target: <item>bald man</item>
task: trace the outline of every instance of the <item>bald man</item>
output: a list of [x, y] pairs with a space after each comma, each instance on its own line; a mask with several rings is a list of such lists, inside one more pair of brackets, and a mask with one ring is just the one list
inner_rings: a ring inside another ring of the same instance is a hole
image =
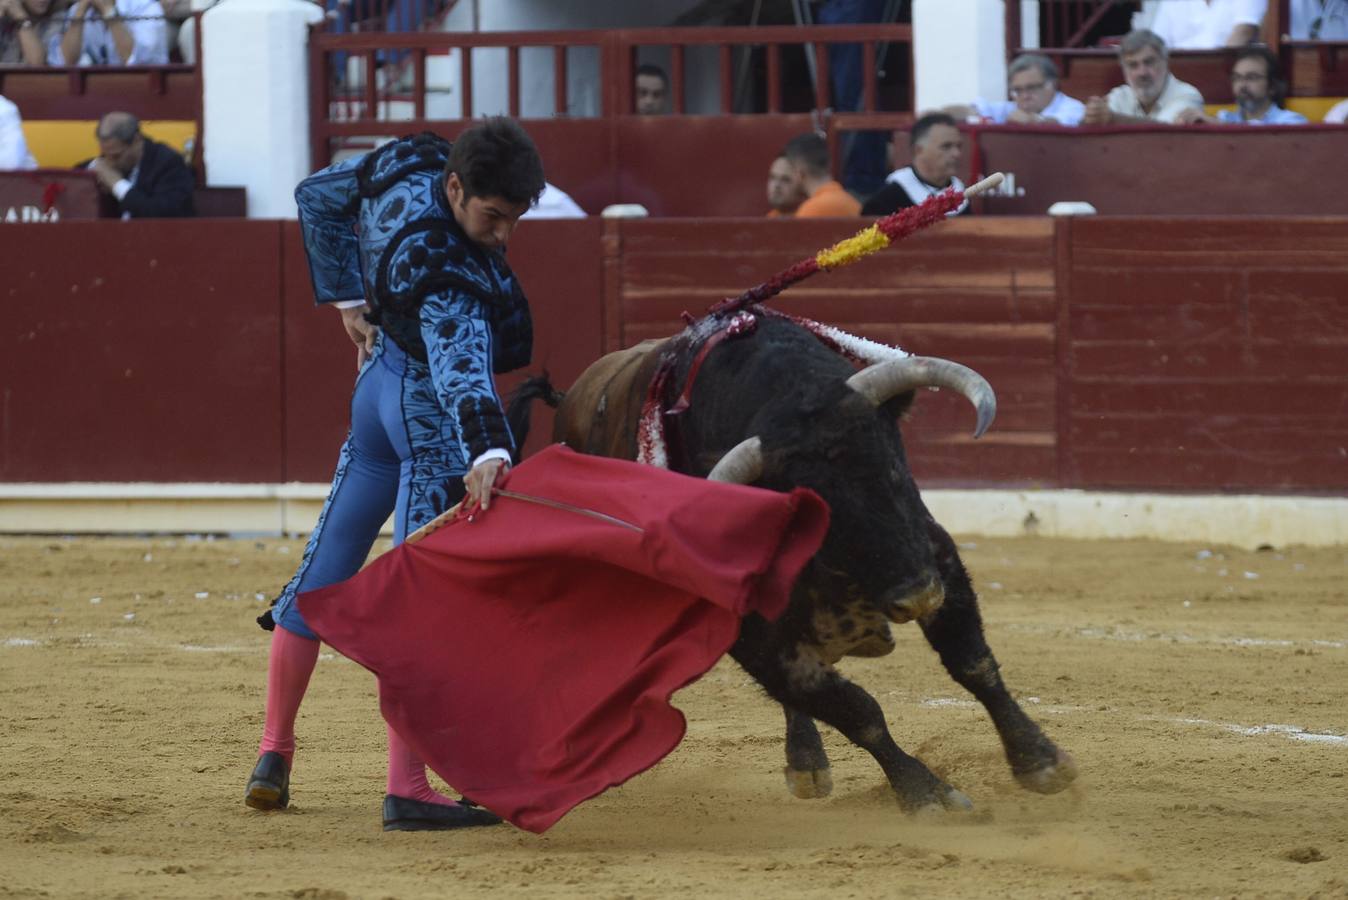
[[136, 116], [123, 112], [111, 112], [101, 119], [96, 131], [101, 154], [86, 165], [97, 177], [100, 188], [115, 199], [123, 218], [151, 218], [188, 217], [194, 215], [193, 202], [194, 178], [180, 155], [174, 149], [144, 137]]

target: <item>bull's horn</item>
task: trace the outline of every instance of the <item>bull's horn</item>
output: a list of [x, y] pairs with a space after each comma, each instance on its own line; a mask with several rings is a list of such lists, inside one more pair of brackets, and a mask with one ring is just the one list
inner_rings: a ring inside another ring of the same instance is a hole
[[738, 444], [723, 456], [708, 475], [708, 480], [742, 484], [749, 484], [757, 480], [762, 474], [763, 463], [760, 439], [756, 436], [745, 440]]
[[861, 394], [878, 406], [897, 395], [923, 386], [942, 387], [960, 392], [976, 407], [977, 421], [974, 436], [980, 437], [993, 421], [996, 411], [995, 395], [989, 383], [974, 370], [954, 362], [939, 358], [914, 356], [889, 360], [869, 366], [850, 377], [847, 382], [848, 387]]

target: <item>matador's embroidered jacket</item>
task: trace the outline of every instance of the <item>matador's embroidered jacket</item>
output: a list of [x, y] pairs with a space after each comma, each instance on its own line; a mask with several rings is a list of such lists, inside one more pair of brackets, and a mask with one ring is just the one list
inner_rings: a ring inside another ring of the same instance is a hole
[[393, 142], [369, 154], [336, 164], [305, 179], [296, 190], [301, 228], [318, 303], [365, 299], [372, 311], [370, 318], [414, 360], [427, 365], [439, 404], [460, 441], [466, 467], [487, 449], [514, 448], [492, 380], [492, 372], [506, 372], [529, 364], [532, 346], [532, 326], [527, 301], [503, 256], [471, 242], [455, 222], [442, 184], [450, 144], [435, 134], [424, 134]]

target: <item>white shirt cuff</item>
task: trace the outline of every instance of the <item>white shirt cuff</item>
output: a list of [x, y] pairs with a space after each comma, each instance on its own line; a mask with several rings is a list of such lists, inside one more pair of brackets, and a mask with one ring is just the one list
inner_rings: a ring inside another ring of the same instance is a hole
[[129, 180], [122, 178], [113, 185], [112, 191], [117, 200], [122, 201], [133, 185]]
[[490, 460], [497, 459], [504, 461], [507, 470], [510, 466], [510, 455], [509, 451], [501, 448], [494, 448], [485, 452], [472, 461], [472, 468], [476, 468], [483, 463]]
[[358, 307], [366, 305], [366, 301], [362, 298], [360, 299], [353, 299], [332, 301], [331, 305], [339, 309], [345, 309]]

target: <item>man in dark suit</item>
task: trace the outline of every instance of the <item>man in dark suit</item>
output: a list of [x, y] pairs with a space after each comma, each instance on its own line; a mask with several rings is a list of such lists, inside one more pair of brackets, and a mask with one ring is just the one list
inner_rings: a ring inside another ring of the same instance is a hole
[[96, 132], [101, 154], [87, 165], [96, 176], [100, 187], [115, 199], [123, 218], [188, 217], [194, 215], [193, 202], [194, 177], [179, 154], [171, 148], [142, 136], [138, 118], [126, 112], [111, 112], [101, 119]]

